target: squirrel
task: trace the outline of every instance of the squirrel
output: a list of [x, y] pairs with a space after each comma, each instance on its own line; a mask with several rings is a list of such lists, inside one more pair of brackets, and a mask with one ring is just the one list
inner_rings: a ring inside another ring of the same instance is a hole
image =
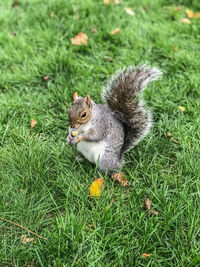
[[77, 149], [91, 162], [97, 164], [100, 170], [104, 173], [113, 174], [119, 171], [122, 167], [125, 153], [140, 142], [150, 131], [152, 124], [152, 116], [151, 111], [144, 107], [144, 101], [140, 98], [141, 92], [146, 87], [148, 83], [159, 78], [163, 73], [155, 67], [151, 68], [145, 65], [136, 67], [130, 66], [118, 71], [108, 80], [107, 84], [102, 91], [102, 98], [105, 103], [104, 105], [95, 103], [88, 94], [84, 97], [79, 97], [77, 91], [73, 95], [73, 103], [68, 111], [70, 124], [67, 139], [68, 145], [77, 145]]

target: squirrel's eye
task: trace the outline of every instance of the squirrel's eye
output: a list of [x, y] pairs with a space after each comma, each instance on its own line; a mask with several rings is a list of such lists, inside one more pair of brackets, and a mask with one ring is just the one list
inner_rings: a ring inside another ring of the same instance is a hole
[[81, 118], [85, 118], [86, 116], [86, 112], [84, 112], [81, 116]]

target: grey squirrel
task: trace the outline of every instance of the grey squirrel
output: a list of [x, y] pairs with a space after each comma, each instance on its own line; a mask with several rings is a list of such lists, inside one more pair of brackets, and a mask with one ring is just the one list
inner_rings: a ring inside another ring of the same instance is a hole
[[78, 97], [76, 91], [73, 96], [74, 101], [69, 110], [69, 117], [70, 123], [67, 141], [69, 145], [77, 145], [77, 149], [91, 162], [97, 164], [102, 172], [111, 174], [120, 170], [123, 163], [124, 154], [141, 141], [149, 132], [152, 125], [152, 116], [150, 111], [144, 107], [144, 102], [140, 99], [141, 91], [146, 87], [148, 83], [159, 78], [162, 73], [156, 68], [151, 68], [145, 65], [137, 67], [131, 66], [122, 70], [120, 70], [109, 79], [106, 86], [102, 91], [102, 97], [105, 105], [95, 103], [88, 94], [86, 97]]

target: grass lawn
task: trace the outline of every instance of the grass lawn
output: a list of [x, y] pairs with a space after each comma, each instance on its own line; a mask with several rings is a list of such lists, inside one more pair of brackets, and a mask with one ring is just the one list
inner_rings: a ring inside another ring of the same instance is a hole
[[[199, 74], [200, 66], [200, 18], [192, 19], [190, 25], [178, 20], [188, 17], [185, 12], [187, 8], [200, 12], [199, 1], [181, 0], [174, 1], [166, 0], [122, 1], [119, 5], [107, 6], [100, 0], [54, 0], [50, 1], [34, 0], [20, 0], [17, 8], [12, 6], [14, 0], [3, 0], [0, 4], [0, 63], [1, 67], [0, 84], [0, 216], [19, 224], [46, 238], [46, 240], [35, 237], [36, 241], [25, 244], [21, 243], [21, 235], [35, 236], [7, 222], [0, 220], [0, 266], [186, 266], [200, 266], [200, 78]], [[125, 65], [145, 63], [159, 67], [164, 73], [162, 80], [153, 83], [145, 93], [144, 97], [154, 116], [154, 125], [148, 137], [127, 154], [124, 169], [129, 181], [129, 188], [123, 188], [116, 184], [108, 177], [104, 176], [104, 191], [99, 199], [88, 198], [90, 185], [95, 178], [103, 176], [96, 167], [85, 160], [81, 163], [76, 160], [77, 151], [66, 144], [68, 122], [67, 111], [72, 101], [73, 92], [77, 90], [81, 96], [87, 93], [97, 102], [101, 102], [100, 92], [110, 75]], [[80, 32], [88, 34], [88, 46], [71, 46], [71, 39]], [[152, 206], [159, 212], [158, 216], [150, 216], [142, 209], [144, 197], [151, 198]], [[132, 16], [124, 11], [126, 7], [132, 8], [136, 14]], [[166, 136], [169, 131], [180, 144], [175, 143]], [[120, 27], [120, 34], [111, 35], [110, 31]], [[31, 119], [36, 119], [37, 125], [32, 129], [30, 124]], [[149, 258], [141, 258], [142, 253], [151, 253]], [[90, 27], [97, 29], [95, 33], [91, 32]], [[179, 106], [185, 107], [185, 111], [180, 111]], [[49, 77], [47, 81], [43, 80], [44, 75]]]

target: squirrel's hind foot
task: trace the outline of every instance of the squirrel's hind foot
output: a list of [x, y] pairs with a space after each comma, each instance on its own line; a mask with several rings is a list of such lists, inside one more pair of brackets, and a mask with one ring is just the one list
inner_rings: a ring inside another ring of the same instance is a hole
[[119, 172], [121, 173], [113, 173], [111, 176], [112, 179], [118, 182], [123, 186], [125, 187], [128, 186], [128, 182], [126, 178], [125, 177], [123, 172]]

